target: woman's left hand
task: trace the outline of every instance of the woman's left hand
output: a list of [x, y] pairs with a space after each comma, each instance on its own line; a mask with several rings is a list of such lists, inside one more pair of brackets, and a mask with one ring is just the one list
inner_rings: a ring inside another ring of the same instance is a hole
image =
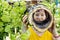
[[53, 33], [52, 31], [53, 37], [55, 40], [60, 40], [60, 36], [57, 31], [55, 23], [53, 23], [52, 29]]
[[56, 26], [54, 22], [51, 27], [50, 29], [49, 27], [49, 31], [53, 34], [53, 39], [56, 40], [60, 40], [60, 36], [57, 31], [56, 28]]

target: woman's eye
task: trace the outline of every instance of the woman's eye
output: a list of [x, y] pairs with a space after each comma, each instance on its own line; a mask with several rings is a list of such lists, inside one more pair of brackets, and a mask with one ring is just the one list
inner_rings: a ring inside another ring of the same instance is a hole
[[39, 14], [36, 14], [36, 16], [39, 16]]
[[35, 11], [37, 12], [41, 11], [39, 10]]
[[41, 16], [44, 16], [42, 13]]

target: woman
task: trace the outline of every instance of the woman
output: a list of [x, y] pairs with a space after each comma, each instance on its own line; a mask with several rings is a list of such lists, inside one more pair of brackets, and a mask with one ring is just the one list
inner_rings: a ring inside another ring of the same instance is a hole
[[[43, 6], [45, 5], [39, 5], [35, 6], [35, 8], [32, 8], [31, 12], [30, 10], [28, 17], [26, 14], [23, 18], [23, 22], [25, 25], [27, 29], [27, 26], [30, 32], [30, 36], [28, 40], [59, 40], [60, 38], [60, 37], [56, 31], [55, 28], [53, 20], [53, 16], [50, 10], [45, 7]], [[33, 26], [31, 27], [32, 26], [28, 26], [28, 20], [26, 19], [29, 19], [29, 23]]]

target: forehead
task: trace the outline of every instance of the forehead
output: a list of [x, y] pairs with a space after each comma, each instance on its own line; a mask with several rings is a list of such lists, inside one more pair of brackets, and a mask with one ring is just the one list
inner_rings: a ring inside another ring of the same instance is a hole
[[38, 9], [33, 13], [36, 14], [45, 14], [45, 10], [43, 9]]
[[40, 12], [45, 10], [44, 9], [37, 9], [36, 12]]

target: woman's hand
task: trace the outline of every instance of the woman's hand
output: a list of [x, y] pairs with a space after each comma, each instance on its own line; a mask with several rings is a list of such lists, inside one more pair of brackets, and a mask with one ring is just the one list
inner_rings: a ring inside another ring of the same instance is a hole
[[26, 19], [28, 19], [26, 14], [23, 18], [23, 21], [24, 25], [28, 25], [28, 20]]
[[26, 14], [23, 18], [23, 22], [24, 26], [22, 30], [25, 32], [28, 28], [28, 19], [27, 21], [28, 18]]
[[55, 39], [56, 40], [60, 40], [60, 36], [57, 31], [56, 28], [57, 27], [54, 27], [53, 32], [53, 36]]
[[60, 37], [56, 29], [56, 26], [54, 22], [51, 27], [50, 29], [49, 27], [49, 31], [53, 34], [53, 40], [60, 40]]

